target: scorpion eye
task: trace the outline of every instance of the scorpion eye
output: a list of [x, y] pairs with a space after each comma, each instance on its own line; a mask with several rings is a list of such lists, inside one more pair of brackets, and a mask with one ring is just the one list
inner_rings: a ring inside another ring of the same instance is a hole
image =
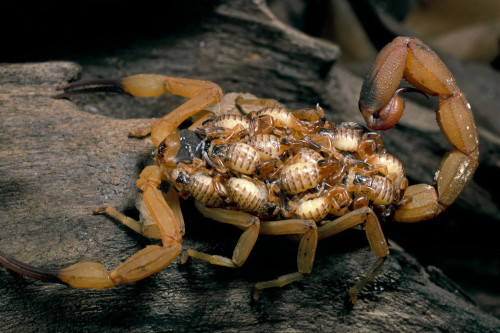
[[270, 202], [266, 213], [269, 215], [274, 215], [274, 213], [277, 207], [276, 203], [272, 202]]
[[162, 157], [163, 158], [165, 151], [167, 148], [167, 144], [166, 146], [165, 140], [161, 142], [157, 149], [158, 152], [157, 155], [161, 161]]
[[179, 173], [176, 179], [176, 182], [180, 184], [184, 184], [188, 182], [187, 176], [186, 173], [182, 172], [179, 172]]
[[318, 166], [321, 167], [328, 164], [328, 161], [323, 159], [321, 161], [320, 159], [317, 163]]
[[206, 140], [203, 140], [201, 143], [201, 148], [202, 152], [204, 152], [208, 154], [208, 153], [210, 149], [210, 141]]
[[203, 139], [207, 138], [206, 137], [206, 130], [202, 128], [198, 127], [199, 128], [195, 128], [193, 131], [197, 136]]
[[212, 118], [210, 118], [206, 120], [200, 125], [205, 126], [206, 126], [215, 122], [216, 120], [216, 118], [214, 117]]
[[220, 156], [222, 153], [222, 149], [221, 149], [222, 147], [221, 146], [216, 144], [217, 145], [211, 145], [211, 150], [210, 155], [213, 156]]
[[363, 175], [356, 173], [354, 178], [353, 183], [354, 185], [361, 184], [366, 184], [369, 180], [369, 178]]

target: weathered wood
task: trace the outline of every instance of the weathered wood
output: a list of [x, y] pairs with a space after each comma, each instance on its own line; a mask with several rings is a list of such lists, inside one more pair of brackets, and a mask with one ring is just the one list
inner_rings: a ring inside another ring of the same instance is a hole
[[[143, 72], [152, 72], [216, 80], [227, 91], [248, 91], [260, 96], [276, 98], [292, 106], [320, 104], [339, 113], [328, 115], [334, 119], [357, 120], [356, 102], [360, 81], [339, 69], [328, 71], [339, 51], [333, 46], [306, 37], [276, 22], [261, 2], [231, 1], [222, 3], [199, 25], [194, 25], [158, 40], [136, 43], [115, 54], [82, 61], [83, 70], [73, 63], [59, 62], [0, 66], [0, 201], [0, 248], [27, 263], [46, 267], [62, 267], [84, 259], [100, 261], [112, 269], [149, 242], [104, 217], [92, 215], [92, 209], [108, 204], [132, 213], [136, 194], [135, 179], [142, 168], [151, 162], [152, 145], [149, 139], [127, 138], [129, 130], [148, 125], [151, 119], [122, 119], [157, 117], [174, 107], [180, 99], [169, 96], [141, 100], [112, 94], [76, 96], [69, 100], [54, 99], [55, 87], [75, 78], [116, 77]], [[393, 243], [391, 255], [374, 284], [361, 293], [359, 304], [352, 309], [347, 299], [347, 290], [364, 273], [373, 260], [363, 233], [352, 231], [322, 242], [318, 250], [313, 273], [302, 281], [281, 289], [265, 291], [258, 303], [250, 300], [253, 283], [295, 270], [296, 241], [276, 237], [261, 237], [256, 248], [243, 268], [235, 270], [213, 266], [194, 260], [182, 267], [176, 261], [165, 270], [144, 281], [104, 291], [87, 291], [40, 283], [0, 269], [0, 331], [270, 331], [294, 329], [301, 331], [446, 331], [495, 332], [500, 325], [500, 321], [479, 310], [460, 289], [437, 269], [424, 267]], [[415, 225], [394, 226], [387, 231], [413, 248], [431, 247], [435, 255], [445, 248], [443, 240], [463, 229], [458, 217], [465, 214], [473, 220], [483, 217], [487, 227], [497, 220], [498, 208], [491, 198], [497, 192], [473, 182], [451, 210], [436, 221]], [[399, 128], [384, 136], [389, 147], [405, 164], [408, 173], [414, 180], [432, 182], [434, 165], [448, 147], [434, 126], [434, 114], [409, 103], [411, 108]], [[182, 246], [212, 253], [230, 254], [241, 231], [204, 220], [196, 213], [186, 213], [188, 231]], [[498, 146], [494, 141], [483, 138], [491, 160]], [[482, 242], [472, 239], [481, 233], [474, 229], [469, 232], [471, 245]], [[193, 211], [190, 201], [183, 203], [186, 212]], [[465, 254], [472, 257], [481, 253], [475, 248]], [[416, 235], [423, 238], [413, 242], [406, 235]], [[483, 240], [492, 241], [494, 236], [484, 235]]]

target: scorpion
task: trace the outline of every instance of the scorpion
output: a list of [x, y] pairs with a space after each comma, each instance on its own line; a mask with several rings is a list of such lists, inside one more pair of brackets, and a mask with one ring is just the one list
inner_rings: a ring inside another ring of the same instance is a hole
[[[262, 289], [285, 286], [311, 273], [318, 241], [355, 227], [364, 229], [371, 249], [377, 258], [364, 277], [348, 290], [355, 305], [358, 292], [373, 280], [389, 254], [389, 248], [379, 221], [382, 216], [400, 222], [414, 222], [433, 219], [455, 201], [472, 177], [478, 165], [478, 137], [470, 105], [450, 72], [434, 51], [417, 38], [397, 37], [382, 49], [362, 84], [359, 107], [368, 128], [354, 123], [335, 124], [325, 119], [323, 108], [294, 110], [279, 107], [277, 101], [266, 99], [236, 100], [237, 107], [246, 103], [258, 106], [262, 109], [243, 115], [221, 115], [204, 111], [207, 107], [220, 101], [223, 91], [217, 84], [207, 81], [152, 74], [141, 74], [104, 82], [74, 82], [58, 89], [66, 91], [87, 91], [90, 85], [111, 86], [133, 96], [148, 97], [171, 93], [189, 99], [162, 118], [154, 121], [148, 133], [156, 149], [155, 165], [145, 166], [136, 183], [143, 195], [137, 209], [151, 222], [143, 224], [110, 207], [98, 208], [95, 213], [111, 216], [143, 236], [162, 240], [160, 245], [148, 245], [110, 272], [98, 262], [80, 262], [55, 271], [49, 271], [23, 263], [0, 251], [0, 264], [24, 276], [80, 288], [103, 289], [144, 279], [168, 266], [181, 252], [185, 228], [178, 197], [194, 197], [197, 210], [206, 218], [239, 227], [243, 230], [231, 258], [187, 249], [181, 257], [181, 264], [193, 257], [217, 265], [234, 268], [243, 266], [260, 235], [299, 235], [297, 271], [280, 276], [276, 279], [256, 283], [254, 296], [257, 300]], [[403, 93], [414, 90], [438, 97], [437, 121], [443, 134], [453, 149], [444, 156], [435, 174], [434, 185], [423, 184], [409, 185], [402, 164], [384, 148], [382, 138], [377, 131], [389, 129], [398, 122], [404, 111]], [[197, 137], [190, 156], [180, 159], [177, 154], [183, 149], [184, 136]], [[193, 116], [198, 118], [187, 130], [177, 130], [182, 123]], [[161, 182], [169, 182], [171, 186], [165, 196], [159, 188]], [[399, 88], [401, 77], [415, 88]]]

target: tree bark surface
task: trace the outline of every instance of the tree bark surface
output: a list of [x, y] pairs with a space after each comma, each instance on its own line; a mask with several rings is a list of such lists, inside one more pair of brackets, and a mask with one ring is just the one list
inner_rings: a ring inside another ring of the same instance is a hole
[[[225, 92], [238, 91], [277, 99], [291, 107], [323, 105], [330, 120], [362, 121], [356, 109], [361, 80], [335, 64], [339, 50], [333, 45], [310, 38], [279, 23], [260, 1], [229, 1], [218, 4], [201, 22], [178, 30], [164, 38], [132, 43], [110, 55], [81, 58], [79, 63], [59, 61], [0, 65], [0, 225], [0, 248], [23, 262], [46, 268], [64, 267], [80, 261], [101, 261], [111, 270], [147, 244], [158, 243], [143, 238], [105, 217], [91, 214], [94, 208], [110, 205], [133, 216], [137, 190], [135, 181], [143, 167], [152, 163], [153, 146], [149, 138], [141, 139], [127, 137], [131, 130], [145, 127], [180, 103], [182, 99], [172, 96], [145, 99], [113, 94], [80, 95], [57, 100], [55, 87], [77, 79], [114, 78], [139, 73], [158, 73], [207, 79], [219, 83]], [[375, 259], [368, 246], [363, 232], [352, 230], [320, 242], [312, 274], [301, 281], [282, 288], [262, 291], [260, 300], [252, 301], [253, 283], [296, 271], [297, 241], [282, 237], [261, 237], [246, 264], [240, 269], [220, 268], [195, 259], [181, 266], [178, 259], [158, 274], [139, 282], [102, 291], [82, 290], [27, 279], [0, 268], [0, 331], [174, 331], [178, 332], [309, 331], [381, 332], [404, 331], [499, 332], [500, 321], [479, 308], [463, 289], [445, 275], [430, 258], [450, 257], [443, 269], [462, 267], [473, 279], [497, 279], [500, 274], [495, 268], [474, 271], [477, 263], [487, 261], [494, 267], [500, 259], [491, 254], [497, 237], [486, 230], [498, 230], [499, 210], [495, 199], [500, 194], [487, 180], [498, 167], [499, 139], [483, 131], [480, 123], [482, 161], [485, 165], [454, 205], [436, 221], [402, 225], [386, 224], [391, 254], [374, 282], [361, 292], [357, 306], [350, 305], [347, 290], [364, 274]], [[439, 132], [432, 109], [410, 102], [401, 125], [383, 136], [389, 151], [401, 160], [411, 181], [432, 183], [434, 171], [442, 155], [450, 148]], [[216, 254], [230, 255], [241, 231], [203, 218], [193, 210], [192, 201], [183, 202], [187, 232], [182, 246]], [[399, 246], [396, 242], [422, 256], [424, 266]], [[428, 252], [421, 254], [418, 249], [427, 248]]]

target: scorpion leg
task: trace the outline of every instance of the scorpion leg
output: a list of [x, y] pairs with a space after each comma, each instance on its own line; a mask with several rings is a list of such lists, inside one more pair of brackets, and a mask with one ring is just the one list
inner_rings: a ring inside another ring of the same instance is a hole
[[261, 223], [261, 228], [260, 233], [267, 235], [281, 235], [298, 234], [302, 235], [300, 240], [297, 261], [298, 271], [293, 273], [283, 275], [273, 280], [259, 282], [255, 284], [254, 298], [256, 301], [259, 297], [260, 290], [275, 287], [281, 287], [293, 282], [302, 279], [307, 274], [311, 273], [315, 255], [318, 239], [318, 230], [315, 222], [311, 220], [292, 219], [287, 220], [273, 221], [265, 221]]
[[148, 228], [149, 225], [147, 225], [134, 219], [129, 217], [122, 213], [118, 211], [112, 206], [107, 206], [105, 207], [97, 208], [92, 212], [95, 214], [103, 214], [120, 222], [124, 225], [131, 229], [135, 232], [145, 237], [156, 239], [161, 239], [161, 234], [156, 224], [151, 224], [152, 228]]
[[[141, 214], [142, 217], [140, 222], [129, 217], [118, 211], [113, 206], [108, 206], [95, 209], [93, 214], [104, 214], [111, 218], [115, 219], [139, 234], [145, 237], [155, 239], [162, 239], [161, 231], [151, 215], [150, 215], [143, 198], [141, 194], [137, 199], [136, 204], [137, 208]], [[175, 215], [178, 222], [179, 222], [181, 232], [183, 235], [185, 230], [183, 217], [180, 210], [179, 197], [176, 191], [171, 187], [164, 197], [167, 203], [170, 207]]]
[[443, 134], [454, 149], [443, 158], [435, 176], [435, 188], [425, 185], [415, 185], [408, 188], [404, 196], [408, 199], [411, 195], [413, 200], [407, 200], [396, 213], [395, 220], [403, 222], [413, 222], [433, 218], [447, 208], [460, 194], [472, 177], [478, 165], [478, 136], [470, 105], [467, 101], [464, 94], [458, 87], [453, 76], [436, 54], [426, 45], [416, 38], [398, 37], [381, 51], [371, 70], [363, 84], [359, 105], [368, 126], [374, 129], [388, 129], [398, 121], [404, 109], [404, 103], [400, 96], [404, 89], [396, 89], [403, 76], [408, 82], [424, 93], [438, 97], [437, 121]]
[[[138, 97], [150, 97], [157, 96], [169, 93], [189, 98], [186, 102], [181, 105], [162, 118], [156, 120], [151, 127], [151, 138], [156, 147], [186, 119], [204, 109], [208, 106], [219, 102], [222, 95], [222, 91], [220, 87], [214, 83], [208, 81], [166, 76], [157, 74], [139, 74], [116, 80], [77, 82], [58, 88], [60, 90], [65, 90], [66, 94], [79, 91], [84, 92], [90, 91], [88, 87], [107, 88], [116, 88], [120, 91]], [[141, 131], [141, 136], [147, 132]]]
[[357, 293], [363, 289], [366, 285], [374, 279], [378, 271], [385, 261], [389, 253], [389, 249], [380, 225], [378, 218], [371, 208], [365, 206], [349, 213], [334, 220], [327, 222], [319, 227], [318, 228], [318, 233], [319, 239], [330, 237], [343, 231], [358, 225], [365, 223], [365, 232], [371, 248], [378, 259], [371, 267], [365, 277], [361, 279], [358, 283], [349, 289], [350, 296], [353, 304], [357, 304]]
[[274, 99], [264, 98], [252, 98], [246, 99], [241, 96], [238, 96], [235, 100], [235, 105], [238, 110], [243, 114], [246, 115], [251, 112], [247, 110], [245, 110], [245, 106], [247, 106], [256, 110], [256, 111], [267, 107], [276, 107], [279, 105], [278, 101]]
[[194, 257], [208, 262], [212, 264], [233, 268], [240, 267], [246, 261], [254, 246], [258, 237], [261, 224], [259, 218], [248, 213], [218, 208], [209, 208], [196, 201], [195, 204], [196, 208], [202, 213], [204, 217], [212, 219], [219, 222], [235, 225], [246, 229], [242, 234], [237, 244], [234, 249], [232, 258], [229, 258], [217, 255], [211, 255], [190, 249], [186, 251], [181, 261], [182, 264], [186, 263], [189, 257]]

